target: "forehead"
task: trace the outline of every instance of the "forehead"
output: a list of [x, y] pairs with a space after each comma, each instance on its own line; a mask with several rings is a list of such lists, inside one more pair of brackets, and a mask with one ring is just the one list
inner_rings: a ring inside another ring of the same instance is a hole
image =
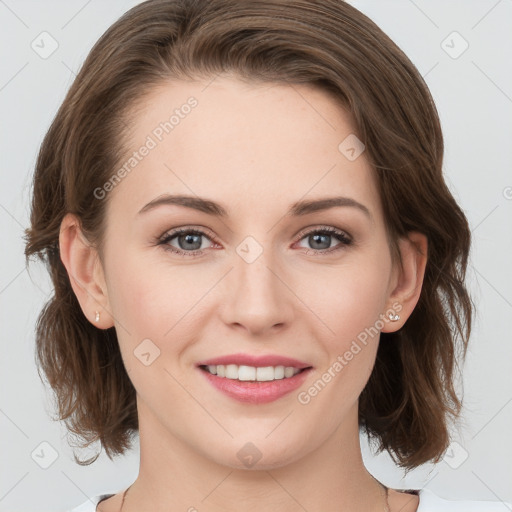
[[371, 169], [363, 153], [355, 159], [347, 157], [346, 147], [356, 140], [355, 129], [350, 115], [330, 93], [309, 85], [291, 85], [279, 83], [248, 83], [222, 76], [214, 79], [199, 81], [171, 81], [163, 83], [144, 96], [133, 110], [129, 135], [125, 144], [125, 160], [117, 165], [125, 167], [124, 177], [111, 193], [114, 203], [130, 197], [129, 204], [122, 205], [133, 213], [157, 195], [182, 193], [215, 198], [239, 211], [244, 208], [250, 211], [288, 206], [301, 199], [338, 195], [351, 196], [358, 201], [372, 204], [372, 209], [379, 209], [379, 200]]

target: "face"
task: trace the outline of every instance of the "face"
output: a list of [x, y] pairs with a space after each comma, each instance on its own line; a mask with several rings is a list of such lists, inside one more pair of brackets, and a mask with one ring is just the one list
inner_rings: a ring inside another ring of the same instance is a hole
[[[224, 75], [211, 82], [168, 82], [150, 93], [136, 111], [134, 128], [130, 136], [122, 180], [109, 190], [103, 269], [109, 308], [117, 332], [124, 363], [137, 392], [141, 430], [190, 449], [212, 461], [233, 467], [244, 467], [244, 451], [263, 454], [259, 467], [278, 467], [311, 453], [329, 438], [344, 421], [354, 426], [359, 398], [373, 367], [384, 313], [392, 306], [391, 294], [395, 280], [378, 191], [364, 152], [357, 158], [340, 143], [355, 132], [349, 116], [326, 92], [307, 86], [276, 84], [250, 85]], [[213, 376], [197, 365], [219, 358], [232, 365], [240, 362], [239, 379], [279, 377], [282, 369], [252, 370], [256, 367], [281, 366], [304, 369], [294, 377], [256, 383], [219, 376], [223, 368], [212, 364]], [[331, 208], [307, 207], [309, 202], [344, 197]], [[187, 196], [196, 202], [187, 205], [170, 202], [169, 196]], [[259, 355], [294, 360], [262, 359]]]

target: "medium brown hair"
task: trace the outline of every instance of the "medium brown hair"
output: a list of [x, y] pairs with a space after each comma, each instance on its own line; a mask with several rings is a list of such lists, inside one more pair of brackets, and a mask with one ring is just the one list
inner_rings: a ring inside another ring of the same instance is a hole
[[[98, 200], [93, 191], [111, 179], [122, 156], [135, 105], [149, 90], [170, 80], [212, 78], [221, 73], [231, 73], [246, 81], [313, 85], [334, 96], [352, 117], [356, 134], [366, 146], [365, 155], [373, 169], [380, 194], [392, 252], [396, 256], [397, 239], [417, 230], [428, 237], [428, 259], [419, 302], [403, 327], [395, 333], [382, 333], [374, 369], [360, 397], [359, 424], [401, 466], [409, 470], [430, 460], [439, 461], [450, 443], [447, 419], [459, 417], [462, 404], [453, 387], [459, 347], [464, 359], [471, 329], [472, 303], [464, 283], [471, 236], [465, 216], [442, 179], [443, 141], [439, 117], [429, 90], [415, 66], [381, 29], [355, 8], [341, 0], [262, 0], [247, 2], [236, 0], [149, 0], [130, 9], [103, 34], [90, 52], [43, 140], [35, 168], [30, 228], [26, 230], [26, 258], [36, 253], [48, 266], [55, 292], [40, 314], [36, 328], [36, 358], [56, 395], [60, 418], [87, 446], [98, 439], [110, 458], [129, 449], [138, 426], [135, 390], [123, 365], [114, 327], [102, 331], [91, 324], [83, 314], [59, 255], [59, 227], [66, 212], [77, 214], [84, 233], [101, 253], [107, 200]], [[76, 462], [89, 465], [99, 454], [90, 460]]]

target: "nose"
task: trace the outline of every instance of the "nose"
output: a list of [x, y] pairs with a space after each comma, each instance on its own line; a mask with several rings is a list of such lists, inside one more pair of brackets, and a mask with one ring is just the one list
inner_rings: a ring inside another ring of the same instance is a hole
[[222, 286], [222, 304], [220, 308], [222, 319], [226, 325], [235, 326], [239, 329], [245, 329], [250, 335], [263, 337], [275, 332], [276, 328], [282, 329], [291, 324], [294, 313], [294, 302], [297, 303], [297, 299], [287, 283], [287, 275], [270, 249], [265, 250], [249, 243], [248, 246], [239, 247], [233, 258], [233, 268], [226, 277]]

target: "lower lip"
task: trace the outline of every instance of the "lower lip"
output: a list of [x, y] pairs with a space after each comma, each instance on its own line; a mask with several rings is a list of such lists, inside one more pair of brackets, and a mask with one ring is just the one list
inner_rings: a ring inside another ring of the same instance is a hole
[[242, 402], [257, 404], [268, 403], [276, 400], [293, 391], [303, 384], [311, 368], [306, 369], [292, 377], [270, 381], [258, 382], [240, 381], [214, 375], [205, 370], [199, 368], [199, 370], [208, 380], [212, 385], [228, 396]]

